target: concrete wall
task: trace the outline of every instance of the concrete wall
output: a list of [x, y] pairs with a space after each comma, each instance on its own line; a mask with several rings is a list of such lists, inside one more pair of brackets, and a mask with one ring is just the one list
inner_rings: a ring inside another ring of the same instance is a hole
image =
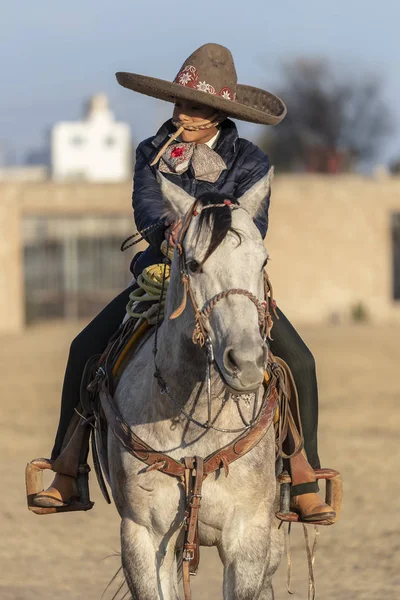
[[25, 215], [49, 215], [53, 216], [70, 215], [125, 215], [129, 217], [132, 213], [130, 197], [132, 192], [131, 184], [63, 184], [51, 182], [42, 182], [38, 183], [0, 183], [0, 334], [17, 332], [24, 328], [25, 322], [24, 308], [25, 304], [24, 289], [22, 220]]
[[49, 176], [49, 168], [44, 165], [36, 165], [28, 166], [22, 165], [24, 166], [11, 166], [0, 168], [0, 182], [35, 182], [47, 180]]
[[350, 315], [351, 307], [360, 302], [364, 304], [375, 321], [400, 322], [400, 303], [392, 301], [392, 247], [391, 216], [393, 212], [400, 212], [400, 178], [391, 178], [376, 180], [353, 176], [327, 178], [319, 176], [276, 177], [271, 204], [269, 232], [267, 238], [267, 247], [271, 256], [269, 271], [274, 285], [276, 298], [284, 311], [300, 322], [324, 321], [336, 313], [343, 320]]
[[17, 332], [24, 327], [24, 297], [23, 274], [23, 250], [21, 234], [21, 212], [19, 186], [2, 184], [0, 188], [0, 333]]
[[[310, 176], [283, 176], [275, 178], [270, 213], [270, 227], [266, 242], [271, 258], [268, 270], [274, 286], [275, 296], [282, 309], [296, 322], [321, 322], [333, 318], [348, 319], [353, 306], [361, 301], [369, 311], [374, 320], [382, 322], [400, 322], [400, 305], [392, 300], [392, 277], [391, 216], [393, 212], [400, 212], [400, 179], [391, 178], [378, 181], [357, 176], [330, 177]], [[51, 215], [110, 214], [131, 215], [131, 184], [81, 184], [44, 182], [40, 183], [0, 183], [0, 333], [19, 331], [24, 325], [24, 304], [21, 220], [24, 215]]]

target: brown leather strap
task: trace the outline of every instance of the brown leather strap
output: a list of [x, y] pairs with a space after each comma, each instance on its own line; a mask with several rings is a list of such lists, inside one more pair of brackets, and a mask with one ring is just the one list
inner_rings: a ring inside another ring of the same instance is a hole
[[231, 443], [213, 453], [206, 458], [204, 462], [204, 470], [205, 476], [218, 470], [223, 467], [227, 476], [229, 469], [230, 464], [246, 454], [260, 442], [269, 429], [272, 423], [278, 403], [278, 394], [275, 386], [271, 384], [267, 398], [261, 410], [258, 422], [254, 427], [248, 430], [243, 433]]
[[[108, 390], [104, 380], [99, 393], [101, 402], [108, 424], [119, 441], [131, 454], [149, 466], [149, 470], [159, 470], [171, 476], [177, 477], [182, 480], [185, 473], [185, 468], [182, 462], [177, 461], [166, 454], [155, 450], [136, 435], [124, 421], [120, 415], [111, 395]], [[229, 444], [213, 453], [204, 459], [204, 476], [223, 468], [227, 474], [229, 470], [228, 465], [244, 455], [257, 445], [267, 432], [272, 423], [278, 402], [278, 397], [276, 386], [271, 382], [267, 395], [264, 399], [257, 423], [251, 428], [245, 431]]]
[[198, 517], [202, 497], [201, 493], [204, 476], [204, 461], [200, 456], [186, 457], [184, 460], [185, 465], [186, 501], [185, 518], [186, 522], [185, 529], [185, 538], [183, 552], [183, 576], [184, 594], [185, 600], [190, 600], [191, 596], [190, 583], [190, 575], [196, 573], [199, 561]]
[[[193, 472], [192, 470], [193, 486], [188, 499], [189, 516], [188, 529], [186, 540], [185, 548], [196, 551], [196, 546], [195, 541], [198, 522], [198, 514], [201, 503], [201, 497], [202, 485], [204, 477], [204, 463], [203, 458], [196, 456], [195, 459], [195, 474], [193, 478]], [[190, 557], [191, 564], [194, 558]]]
[[182, 566], [183, 587], [184, 589], [184, 600], [190, 600], [191, 598], [190, 576], [190, 568], [189, 561], [183, 561]]
[[187, 301], [187, 296], [189, 285], [189, 280], [187, 275], [186, 274], [182, 274], [181, 280], [183, 285], [183, 297], [181, 303], [177, 309], [169, 316], [170, 320], [173, 320], [179, 317], [184, 311], [186, 307]]
[[[288, 460], [301, 452], [304, 446], [304, 440], [300, 415], [299, 399], [295, 382], [291, 370], [285, 361], [279, 357], [271, 355], [273, 362], [280, 366], [282, 375], [279, 384], [284, 386], [283, 394], [287, 399], [287, 405], [284, 411], [285, 414], [280, 415], [278, 442], [278, 447], [279, 455]], [[286, 447], [284, 452], [283, 446], [283, 442], [285, 442]]]
[[103, 410], [108, 424], [114, 434], [123, 446], [135, 457], [149, 466], [149, 470], [159, 470], [176, 477], [182, 479], [184, 475], [184, 465], [165, 454], [155, 450], [137, 436], [124, 421], [120, 415], [111, 395], [108, 390], [105, 381], [102, 382], [99, 394]]

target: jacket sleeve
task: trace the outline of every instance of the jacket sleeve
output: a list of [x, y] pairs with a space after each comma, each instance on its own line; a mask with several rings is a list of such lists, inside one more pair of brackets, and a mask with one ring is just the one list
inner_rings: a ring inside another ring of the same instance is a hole
[[[138, 232], [158, 222], [162, 217], [161, 210], [163, 206], [163, 202], [161, 190], [156, 177], [156, 167], [151, 167], [149, 163], [149, 158], [144, 151], [144, 146], [147, 142], [143, 142], [137, 147], [134, 177], [134, 186], [132, 199], [133, 203], [134, 217]], [[143, 234], [144, 239], [152, 246], [159, 249], [164, 237], [166, 226], [163, 226], [153, 231]]]
[[[259, 148], [253, 144], [249, 144], [249, 147], [245, 151], [242, 169], [245, 172], [240, 177], [235, 191], [235, 195], [238, 199], [263, 177], [266, 176], [270, 168], [270, 162], [268, 156]], [[264, 212], [256, 217], [254, 221], [260, 232], [264, 239], [268, 228], [268, 214], [270, 202], [270, 194], [265, 204]]]

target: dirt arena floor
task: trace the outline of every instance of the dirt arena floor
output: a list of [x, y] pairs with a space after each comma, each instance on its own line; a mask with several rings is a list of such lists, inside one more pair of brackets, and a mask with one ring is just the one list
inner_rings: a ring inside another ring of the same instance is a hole
[[[400, 518], [399, 514], [400, 480], [396, 467], [399, 455], [400, 408], [400, 328], [386, 327], [380, 329], [365, 325], [349, 327], [304, 327], [299, 329], [317, 358], [320, 389], [320, 452], [323, 464], [342, 471], [345, 485], [344, 506], [341, 522], [331, 528], [321, 528], [316, 564], [317, 599], [322, 600], [400, 600]], [[23, 335], [3, 337], [0, 344], [0, 472], [1, 476], [0, 547], [0, 600], [69, 600], [74, 599], [99, 600], [119, 565], [119, 520], [115, 508], [104, 503], [94, 482], [92, 493], [96, 506], [90, 513], [71, 513], [63, 515], [37, 516], [27, 511], [25, 504], [24, 471], [27, 461], [49, 453], [58, 416], [60, 387], [69, 344], [79, 325], [54, 324], [31, 327]], [[193, 600], [221, 598], [221, 569], [216, 552], [203, 550], [199, 576], [193, 580]], [[293, 599], [307, 599], [307, 568], [301, 529], [293, 533]], [[284, 560], [275, 578], [276, 599], [288, 598], [285, 585], [286, 565]], [[111, 599], [118, 587], [115, 581], [104, 595], [105, 600]]]

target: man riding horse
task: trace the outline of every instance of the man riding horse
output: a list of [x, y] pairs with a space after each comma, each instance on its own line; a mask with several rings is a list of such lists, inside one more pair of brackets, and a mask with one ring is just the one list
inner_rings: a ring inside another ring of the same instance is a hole
[[[256, 184], [268, 175], [270, 168], [269, 159], [257, 146], [239, 136], [236, 126], [228, 117], [259, 124], [276, 125], [286, 116], [286, 108], [282, 100], [266, 91], [238, 83], [233, 59], [228, 49], [216, 44], [206, 44], [198, 49], [185, 61], [173, 82], [130, 73], [117, 73], [118, 82], [125, 87], [150, 96], [174, 103], [173, 117], [162, 125], [156, 135], [140, 143], [137, 149], [134, 179], [133, 206], [136, 226], [150, 246], [145, 251], [135, 256], [131, 267], [136, 279], [147, 266], [163, 262], [162, 243], [166, 238], [173, 247], [177, 243], [182, 226], [181, 217], [164, 218], [162, 194], [158, 174], [196, 198], [208, 192], [222, 194], [225, 198], [240, 199]], [[315, 472], [320, 466], [317, 449], [318, 394], [313, 356], [278, 306], [273, 321], [273, 339], [269, 343], [272, 353], [281, 358], [289, 365], [297, 388], [305, 450], [290, 459], [292, 508], [298, 512], [302, 520], [310, 522], [335, 519], [335, 511], [319, 497]], [[74, 503], [79, 495], [75, 474], [60, 466], [59, 456], [63, 449], [65, 437], [79, 399], [81, 380], [85, 365], [89, 358], [104, 351], [111, 336], [117, 331], [125, 316], [130, 293], [135, 288], [134, 283], [115, 298], [72, 342], [63, 386], [60, 421], [51, 458], [56, 475], [50, 487], [34, 496], [34, 504], [39, 507], [65, 507]], [[253, 217], [262, 239], [266, 236], [268, 225], [269, 191], [261, 212]]]

